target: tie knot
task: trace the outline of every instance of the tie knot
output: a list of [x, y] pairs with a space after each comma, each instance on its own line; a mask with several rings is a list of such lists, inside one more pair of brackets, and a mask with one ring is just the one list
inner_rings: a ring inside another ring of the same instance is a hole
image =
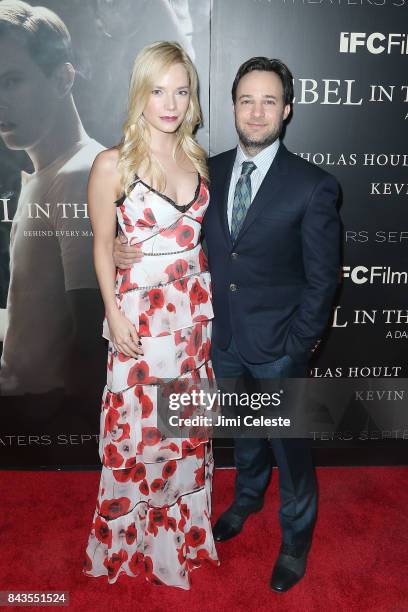
[[244, 161], [242, 164], [241, 176], [247, 176], [251, 174], [256, 168], [256, 165], [251, 161]]

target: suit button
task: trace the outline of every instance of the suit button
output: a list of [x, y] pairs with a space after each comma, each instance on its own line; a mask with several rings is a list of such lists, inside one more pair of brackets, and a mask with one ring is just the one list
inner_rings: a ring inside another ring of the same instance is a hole
[[233, 259], [237, 259], [238, 255], [238, 253], [234, 252], [233, 253], [232, 251], [231, 256]]
[[231, 291], [236, 291], [238, 288], [236, 284], [232, 283], [231, 283], [229, 287]]

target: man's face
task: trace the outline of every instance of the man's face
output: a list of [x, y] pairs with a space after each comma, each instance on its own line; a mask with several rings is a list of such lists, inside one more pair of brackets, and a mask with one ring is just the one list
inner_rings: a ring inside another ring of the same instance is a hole
[[273, 72], [253, 70], [240, 79], [236, 93], [236, 99], [234, 107], [235, 123], [238, 135], [242, 144], [247, 147], [263, 148], [271, 144], [278, 138], [282, 128], [283, 122], [289, 114], [291, 105], [285, 105], [283, 94], [283, 85], [278, 75]]
[[31, 59], [22, 41], [13, 36], [6, 35], [0, 37], [0, 136], [8, 148], [18, 150], [30, 148], [40, 141], [53, 126], [54, 117], [61, 100], [53, 77], [46, 77], [39, 66]]

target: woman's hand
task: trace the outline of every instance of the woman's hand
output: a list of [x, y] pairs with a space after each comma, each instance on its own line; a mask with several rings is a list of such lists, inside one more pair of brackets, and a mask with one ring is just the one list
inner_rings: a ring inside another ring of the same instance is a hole
[[117, 311], [107, 316], [107, 320], [109, 327], [110, 334], [113, 345], [116, 350], [126, 355], [137, 359], [139, 355], [143, 355], [143, 353], [140, 340], [135, 327], [118, 309]]

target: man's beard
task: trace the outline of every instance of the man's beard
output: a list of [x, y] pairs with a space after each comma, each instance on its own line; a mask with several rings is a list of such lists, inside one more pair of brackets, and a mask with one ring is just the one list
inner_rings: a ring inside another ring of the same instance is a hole
[[282, 130], [283, 120], [279, 125], [261, 139], [252, 138], [245, 134], [235, 121], [235, 124], [237, 133], [241, 142], [246, 149], [256, 151], [260, 151], [274, 143], [279, 136]]

